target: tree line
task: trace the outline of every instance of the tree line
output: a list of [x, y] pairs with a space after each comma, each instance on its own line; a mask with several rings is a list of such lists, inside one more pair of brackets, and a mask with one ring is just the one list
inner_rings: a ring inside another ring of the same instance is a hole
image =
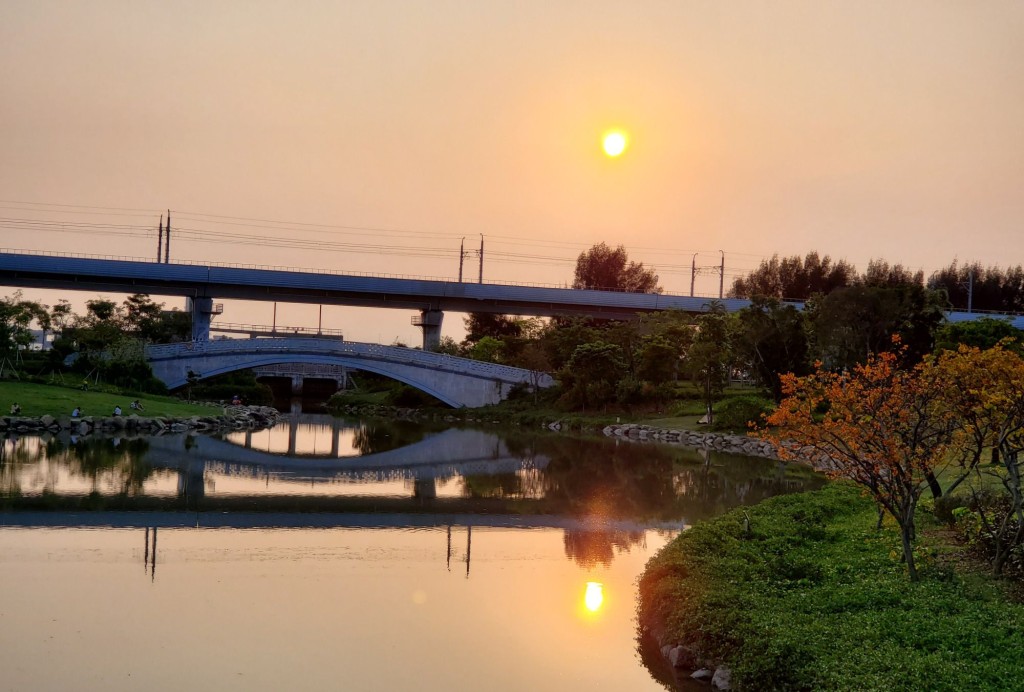
[[751, 298], [761, 296], [783, 300], [804, 301], [816, 295], [826, 295], [837, 290], [860, 286], [866, 288], [924, 288], [939, 293], [951, 309], [1015, 313], [1024, 313], [1024, 267], [1019, 265], [1005, 269], [993, 266], [984, 267], [978, 262], [961, 264], [956, 260], [931, 274], [926, 281], [923, 270], [912, 271], [900, 264], [891, 265], [882, 259], [872, 259], [863, 274], [845, 260], [837, 260], [810, 251], [806, 256], [773, 257], [762, 261], [757, 269], [735, 279], [729, 291], [730, 297]]
[[[24, 298], [21, 291], [0, 300], [0, 356], [12, 362], [27, 363], [31, 374], [75, 372], [84, 378], [93, 375], [107, 383], [120, 387], [157, 392], [165, 390], [162, 383], [155, 379], [144, 357], [143, 348], [146, 343], [165, 343], [189, 340], [191, 332], [191, 320], [187, 312], [168, 310], [145, 294], [129, 295], [122, 303], [100, 298], [87, 301], [85, 313], [75, 314], [69, 301], [62, 299], [52, 306]], [[34, 353], [28, 349], [34, 340], [33, 328], [53, 332], [55, 337], [50, 350]]]
[[[946, 323], [947, 298], [944, 292], [922, 285], [920, 274], [876, 260], [861, 277], [850, 266], [811, 254], [808, 261], [769, 261], [765, 266], [808, 290], [828, 285], [831, 290], [811, 292], [802, 310], [771, 295], [756, 295], [748, 307], [728, 315], [716, 301], [710, 301], [704, 314], [692, 315], [676, 311], [639, 315], [630, 322], [558, 317], [548, 320], [474, 312], [466, 318], [466, 337], [460, 344], [447, 337], [440, 347], [446, 353], [557, 374], [559, 405], [573, 410], [663, 405], [677, 396], [681, 382], [694, 383], [713, 421], [714, 405], [730, 379], [743, 378], [762, 386], [772, 401], [782, 400], [784, 374], [808, 375], [817, 361], [830, 371], [850, 371], [876, 354], [894, 351], [892, 336], [898, 336], [900, 363], [911, 367], [939, 348], [954, 348], [961, 343], [984, 347], [1020, 333], [1005, 321], [990, 319], [958, 324]], [[629, 261], [624, 249], [601, 244], [579, 255], [574, 287], [643, 287], [646, 291], [660, 291], [654, 271]], [[763, 281], [770, 271], [752, 274], [747, 286]]]

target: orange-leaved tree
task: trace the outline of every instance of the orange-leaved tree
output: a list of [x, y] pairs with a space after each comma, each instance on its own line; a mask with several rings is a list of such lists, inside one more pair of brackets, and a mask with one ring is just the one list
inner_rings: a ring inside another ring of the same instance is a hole
[[816, 466], [833, 477], [849, 479], [866, 490], [884, 511], [894, 518], [900, 529], [903, 553], [911, 581], [918, 581], [913, 552], [916, 507], [921, 494], [945, 459], [950, 427], [948, 411], [939, 405], [939, 390], [926, 384], [919, 369], [907, 370], [898, 368], [898, 353], [880, 353], [847, 373], [826, 372], [819, 363], [815, 372], [805, 377], [783, 376], [783, 400], [767, 421], [773, 427], [760, 432], [761, 436], [775, 442], [784, 457], [813, 457]]
[[1000, 575], [1013, 550], [1024, 542], [1024, 499], [1022, 495], [1019, 456], [1024, 449], [1024, 359], [1001, 343], [989, 349], [961, 346], [956, 352], [946, 351], [922, 365], [922, 372], [930, 387], [940, 391], [943, 404], [955, 425], [952, 436], [951, 455], [960, 465], [959, 474], [950, 489], [972, 473], [982, 473], [980, 463], [984, 453], [989, 447], [998, 450], [999, 465], [983, 472], [1000, 479], [1010, 503], [1007, 510], [990, 512], [982, 503], [978, 503], [979, 516], [986, 534], [991, 537], [993, 571]]

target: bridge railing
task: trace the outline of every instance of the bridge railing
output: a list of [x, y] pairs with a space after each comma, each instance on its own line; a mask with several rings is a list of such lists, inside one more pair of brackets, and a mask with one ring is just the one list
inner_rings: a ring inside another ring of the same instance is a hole
[[[508, 382], [531, 382], [538, 375], [534, 371], [413, 349], [375, 344], [306, 338], [276, 338], [272, 339], [229, 339], [146, 346], [146, 357], [151, 360], [163, 360], [181, 357], [241, 353], [273, 354], [292, 355], [300, 353], [315, 353], [327, 355], [348, 356], [411, 365], [489, 379], [496, 379]], [[537, 384], [547, 387], [552, 381], [548, 374], [541, 374]]]

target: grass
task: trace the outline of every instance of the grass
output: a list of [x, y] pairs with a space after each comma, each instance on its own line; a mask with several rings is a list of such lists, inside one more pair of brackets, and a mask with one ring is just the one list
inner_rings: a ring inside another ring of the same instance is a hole
[[957, 572], [936, 557], [949, 547], [930, 534], [918, 549], [923, 581], [911, 584], [899, 559], [898, 536], [890, 527], [876, 532], [874, 505], [849, 486], [834, 484], [820, 491], [774, 498], [746, 510], [751, 524], [748, 532], [742, 509], [698, 525], [680, 536], [649, 563], [641, 582], [641, 623], [664, 623], [667, 641], [687, 643], [705, 657], [726, 662], [733, 671], [734, 689], [816, 690], [1024, 690], [1024, 666], [1017, 655], [1024, 643], [1024, 605], [1009, 601], [1003, 585], [975, 572]]
[[82, 391], [77, 388], [54, 385], [5, 380], [0, 382], [0, 415], [8, 415], [12, 403], [17, 402], [22, 410], [20, 415], [30, 417], [49, 415], [56, 417], [69, 416], [76, 406], [81, 406], [84, 416], [111, 416], [115, 406], [120, 405], [125, 416], [135, 413], [128, 406], [135, 399], [139, 399], [145, 409], [140, 415], [148, 417], [187, 417], [195, 415], [219, 415], [223, 409], [201, 404], [191, 404], [172, 397], [101, 391]]

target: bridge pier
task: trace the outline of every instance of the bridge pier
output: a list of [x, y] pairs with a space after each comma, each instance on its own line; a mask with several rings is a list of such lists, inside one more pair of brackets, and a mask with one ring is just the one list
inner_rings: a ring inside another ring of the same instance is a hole
[[206, 297], [196, 297], [187, 299], [186, 309], [191, 312], [192, 326], [192, 341], [205, 341], [209, 340], [211, 323], [213, 315], [222, 312], [218, 307], [222, 308], [222, 304], [214, 306], [212, 298]]
[[304, 376], [300, 374], [296, 374], [291, 376], [291, 393], [293, 397], [301, 397], [303, 393]]
[[414, 479], [414, 498], [422, 500], [431, 500], [436, 499], [437, 495], [436, 486], [436, 482], [434, 478]]
[[411, 321], [414, 326], [418, 326], [422, 329], [423, 335], [423, 340], [422, 347], [424, 351], [436, 351], [440, 345], [441, 335], [441, 327], [444, 315], [443, 311], [434, 309], [422, 310], [419, 316], [413, 316]]
[[178, 485], [177, 490], [179, 497], [184, 497], [191, 506], [195, 500], [201, 500], [205, 494], [205, 462], [200, 460], [189, 459], [185, 466], [179, 470]]

